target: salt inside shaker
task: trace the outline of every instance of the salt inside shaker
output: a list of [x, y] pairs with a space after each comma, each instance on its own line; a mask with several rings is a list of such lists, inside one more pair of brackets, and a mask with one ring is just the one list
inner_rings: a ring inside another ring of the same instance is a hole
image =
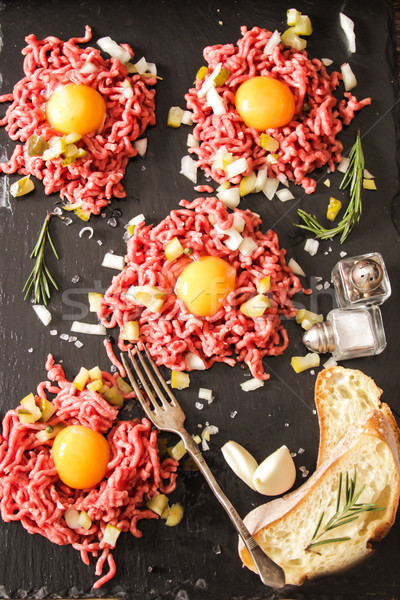
[[338, 262], [333, 269], [331, 276], [335, 291], [338, 305], [342, 308], [349, 308], [362, 305], [378, 305], [383, 303], [391, 294], [391, 287], [384, 261], [380, 253], [370, 253], [354, 257], [346, 258]]
[[326, 321], [315, 324], [307, 330], [303, 336], [303, 342], [310, 351], [322, 353], [331, 352], [334, 360], [342, 360], [375, 355], [381, 353], [386, 346], [386, 341], [381, 312], [378, 306], [361, 307], [350, 309], [334, 309], [328, 313]]

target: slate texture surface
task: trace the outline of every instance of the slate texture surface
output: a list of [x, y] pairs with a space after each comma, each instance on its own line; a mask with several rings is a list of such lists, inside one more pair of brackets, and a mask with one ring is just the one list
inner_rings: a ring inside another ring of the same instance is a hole
[[[72, 320], [95, 321], [87, 311], [87, 291], [106, 289], [114, 273], [100, 266], [105, 252], [124, 253], [123, 224], [142, 211], [148, 222], [158, 222], [184, 198], [196, 198], [192, 184], [179, 173], [181, 157], [186, 153], [187, 128], [172, 130], [165, 125], [170, 105], [184, 105], [183, 97], [202, 61], [203, 47], [218, 43], [237, 43], [241, 25], [283, 30], [287, 5], [256, 0], [218, 1], [127, 1], [6, 0], [0, 3], [2, 93], [7, 93], [22, 75], [22, 51], [25, 36], [33, 32], [39, 39], [52, 34], [62, 39], [82, 35], [86, 24], [93, 28], [93, 41], [103, 36], [130, 43], [138, 56], [156, 62], [162, 79], [157, 85], [157, 126], [148, 131], [149, 147], [146, 158], [131, 161], [124, 182], [129, 200], [113, 202], [102, 217], [91, 220], [94, 238], [78, 237], [84, 224], [76, 219], [69, 227], [54, 218], [50, 227], [61, 261], [49, 261], [61, 291], [54, 293], [49, 307], [54, 319], [48, 328], [43, 328], [20, 291], [30, 270], [29, 255], [46, 212], [59, 198], [45, 196], [40, 182], [31, 196], [16, 200], [9, 197], [8, 188], [17, 176], [0, 177], [0, 330], [3, 350], [0, 357], [0, 417], [45, 377], [44, 364], [48, 351], [63, 362], [68, 377], [73, 377], [82, 365], [110, 367], [100, 338], [79, 336], [84, 345], [80, 350], [59, 335], [69, 334]], [[254, 574], [240, 567], [235, 531], [199, 474], [182, 473], [174, 499], [185, 504], [185, 517], [180, 526], [171, 529], [156, 521], [142, 524], [143, 539], [123, 535], [115, 552], [118, 570], [114, 579], [101, 590], [93, 591], [94, 567], [86, 567], [72, 548], [55, 546], [37, 535], [31, 537], [19, 523], [0, 523], [0, 597], [91, 597], [112, 596], [136, 600], [268, 600], [290, 598], [298, 600], [391, 599], [400, 597], [400, 530], [398, 521], [371, 559], [351, 571], [305, 584], [302, 588], [275, 592], [265, 588]], [[398, 302], [400, 281], [399, 252], [398, 112], [396, 102], [397, 80], [392, 3], [385, 0], [341, 2], [336, 1], [298, 0], [295, 7], [310, 16], [315, 30], [307, 45], [310, 56], [333, 58], [335, 69], [349, 59], [358, 80], [356, 95], [373, 100], [339, 136], [348, 150], [359, 127], [362, 133], [367, 168], [375, 174], [378, 192], [365, 192], [362, 219], [343, 247], [336, 240], [322, 243], [314, 258], [304, 252], [304, 238], [293, 226], [299, 206], [322, 217], [333, 189], [338, 193], [340, 175], [333, 174], [331, 191], [321, 184], [327, 173], [323, 170], [314, 174], [320, 182], [314, 195], [305, 198], [301, 189], [294, 189], [296, 200], [285, 204], [267, 201], [262, 194], [247, 196], [241, 203], [263, 217], [264, 231], [270, 226], [278, 232], [282, 245], [303, 267], [315, 292], [311, 298], [298, 297], [297, 302], [326, 313], [333, 305], [332, 289], [316, 291], [317, 277], [329, 282], [331, 270], [344, 250], [350, 256], [373, 251], [383, 253], [394, 292], [382, 308], [388, 344], [381, 356], [345, 362], [344, 366], [362, 369], [384, 390], [384, 400], [399, 413], [400, 347]], [[290, 367], [290, 355], [305, 354], [298, 325], [289, 321], [290, 348], [282, 357], [263, 361], [272, 378], [261, 390], [245, 394], [238, 385], [246, 379], [244, 370], [220, 365], [193, 375], [191, 387], [178, 395], [186, 412], [188, 430], [196, 434], [206, 422], [219, 426], [220, 433], [213, 437], [206, 457], [221, 485], [242, 515], [266, 500], [236, 479], [224, 462], [219, 448], [230, 438], [242, 443], [260, 460], [284, 443], [296, 454], [297, 485], [302, 484], [301, 465], [311, 472], [316, 464], [318, 429], [313, 400], [314, 375], [307, 372], [297, 376]], [[356, 23], [357, 53], [350, 57], [337, 18], [341, 9]], [[194, 407], [199, 386], [212, 388], [216, 400], [201, 412]], [[14, 145], [1, 129], [0, 144], [3, 158], [10, 155]], [[123, 211], [115, 229], [106, 224], [114, 208]], [[131, 414], [141, 415], [136, 407]]]

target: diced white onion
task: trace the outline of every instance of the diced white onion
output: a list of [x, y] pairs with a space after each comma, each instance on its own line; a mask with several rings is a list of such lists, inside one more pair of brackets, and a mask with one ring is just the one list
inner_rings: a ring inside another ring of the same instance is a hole
[[81, 229], [79, 233], [79, 237], [82, 238], [85, 233], [88, 232], [88, 238], [90, 239], [93, 237], [94, 231], [92, 227], [85, 227]]
[[90, 61], [86, 61], [80, 69], [79, 72], [82, 74], [91, 74], [97, 71], [97, 66], [91, 62]]
[[123, 48], [108, 36], [101, 38], [97, 41], [97, 45], [101, 48], [100, 49], [107, 53], [112, 57], [118, 59], [122, 64], [127, 62], [132, 58], [129, 52]]
[[101, 324], [91, 324], [74, 321], [71, 326], [71, 332], [87, 334], [92, 335], [106, 335], [106, 328]]
[[146, 138], [143, 138], [136, 140], [133, 145], [135, 149], [136, 149], [139, 155], [139, 156], [144, 157], [146, 153], [148, 144], [148, 139]]
[[332, 355], [323, 365], [324, 368], [328, 368], [330, 367], [337, 366], [338, 363], [336, 361], [333, 357]]
[[207, 388], [199, 388], [198, 396], [199, 398], [204, 400], [211, 401], [213, 398], [212, 390]]
[[268, 171], [267, 167], [265, 167], [258, 170], [254, 190], [254, 192], [258, 193], [259, 192], [263, 189], [268, 177]]
[[245, 221], [243, 217], [237, 212], [235, 212], [233, 218], [233, 226], [240, 234], [244, 229], [245, 225]]
[[325, 66], [329, 66], [333, 64], [333, 60], [332, 60], [328, 58], [322, 58], [321, 61], [324, 65]]
[[209, 450], [209, 446], [206, 440], [203, 438], [201, 443], [202, 447], [202, 451], [204, 452]]
[[263, 386], [264, 386], [264, 381], [256, 378], [252, 378], [240, 384], [241, 389], [246, 392], [255, 390]]
[[242, 255], [244, 256], [248, 256], [259, 247], [252, 237], [244, 237], [241, 242], [239, 246], [239, 250]]
[[195, 137], [193, 134], [189, 133], [187, 137], [187, 146], [190, 147], [194, 148], [195, 147], [199, 147], [200, 142]]
[[214, 81], [217, 76], [221, 70], [222, 66], [221, 62], [217, 64], [217, 65], [213, 71], [205, 80], [202, 85], [197, 94], [199, 98], [206, 96], [208, 92], [211, 88], [215, 86], [215, 85]]
[[181, 163], [181, 167], [180, 174], [185, 176], [191, 181], [195, 184], [197, 183], [197, 166], [196, 161], [192, 159], [188, 154], [182, 158]]
[[329, 188], [331, 184], [330, 180], [329, 179], [325, 179], [327, 180], [324, 180], [323, 184], [327, 187]]
[[63, 516], [66, 523], [69, 528], [74, 529], [81, 527], [79, 520], [80, 512], [77, 510], [73, 508], [69, 508], [67, 509], [66, 509]]
[[366, 169], [364, 169], [364, 178], [369, 179], [373, 179], [376, 177]]
[[214, 155], [212, 165], [214, 169], [219, 169], [224, 170], [224, 160], [227, 156], [231, 157], [232, 155], [231, 154], [227, 152], [226, 145], [225, 147], [224, 145], [219, 147], [217, 151]]
[[281, 39], [280, 33], [276, 30], [275, 30], [269, 39], [264, 48], [264, 54], [266, 55], [270, 55], [278, 44], [280, 43]]
[[230, 179], [236, 176], [245, 172], [248, 168], [248, 163], [246, 157], [242, 157], [225, 166], [225, 170], [227, 178]]
[[266, 197], [270, 200], [272, 200], [275, 195], [276, 191], [278, 188], [279, 184], [279, 180], [274, 178], [271, 178], [267, 177], [267, 179], [262, 189], [262, 190]]
[[276, 196], [278, 197], [281, 202], [286, 202], [286, 201], [294, 199], [294, 195], [292, 194], [290, 190], [285, 188], [286, 189], [281, 189], [276, 192]]
[[225, 236], [228, 236], [228, 239], [223, 240], [224, 245], [233, 251], [238, 249], [243, 239], [239, 232], [233, 227], [225, 230], [216, 225], [215, 228], [219, 233]]
[[113, 269], [122, 271], [124, 269], [125, 265], [125, 260], [124, 256], [116, 255], [112, 253], [109, 252], [105, 254], [102, 264], [103, 267], [105, 267]]
[[350, 161], [347, 157], [343, 157], [336, 170], [342, 173], [346, 173], [349, 167]]
[[308, 238], [303, 249], [307, 252], [312, 256], [313, 256], [317, 253], [319, 246], [319, 241], [313, 238]]
[[35, 304], [33, 304], [32, 307], [38, 317], [43, 324], [43, 325], [48, 326], [52, 319], [52, 316], [48, 309], [43, 305]]
[[153, 63], [147, 62], [147, 72], [153, 75], [153, 76], [157, 76], [157, 67], [155, 63]]
[[144, 215], [142, 213], [138, 215], [137, 215], [131, 219], [130, 220], [125, 227], [126, 228], [130, 226], [135, 226], [144, 221], [145, 219]]
[[294, 274], [300, 276], [304, 276], [305, 278], [306, 274], [305, 273], [299, 264], [292, 258], [291, 258], [288, 263], [288, 267], [291, 269]]
[[185, 110], [182, 115], [182, 121], [181, 119], [182, 124], [184, 124], [190, 126], [193, 124], [193, 114], [191, 111], [187, 110]]
[[134, 65], [138, 73], [141, 75], [147, 72], [148, 72], [148, 64], [144, 56], [138, 62], [134, 63]]
[[207, 96], [207, 104], [212, 108], [214, 115], [219, 115], [226, 114], [226, 108], [223, 99], [219, 94], [214, 86], [207, 92], [206, 98]]
[[217, 426], [211, 425], [207, 425], [204, 429], [202, 433], [202, 437], [203, 437], [207, 434], [212, 435], [218, 434], [219, 433], [219, 429]]
[[196, 354], [191, 352], [186, 352], [185, 357], [186, 368], [188, 371], [197, 370], [205, 370], [206, 366], [203, 360], [197, 355]]
[[105, 528], [103, 538], [102, 540], [103, 544], [107, 544], [111, 546], [111, 547], [115, 547], [116, 543], [121, 532], [121, 530], [117, 527], [113, 526], [109, 523]]
[[341, 65], [341, 71], [342, 73], [344, 86], [346, 91], [349, 91], [354, 88], [357, 84], [357, 80], [349, 64], [350, 63], [345, 63]]
[[284, 185], [287, 183], [287, 177], [284, 173], [280, 172], [281, 173], [278, 173], [276, 177], [279, 181], [281, 183]]
[[339, 16], [340, 18], [340, 24], [346, 36], [348, 44], [348, 48], [351, 53], [356, 53], [356, 43], [354, 29], [354, 23], [352, 19], [351, 19], [341, 12]]
[[239, 205], [240, 201], [240, 192], [239, 187], [231, 187], [217, 192], [217, 198], [221, 200], [228, 208], [234, 209]]

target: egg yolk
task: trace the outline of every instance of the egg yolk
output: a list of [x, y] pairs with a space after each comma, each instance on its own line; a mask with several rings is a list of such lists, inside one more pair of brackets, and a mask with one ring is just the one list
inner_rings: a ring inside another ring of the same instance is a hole
[[86, 489], [97, 485], [105, 477], [110, 456], [110, 450], [109, 445], [106, 439], [102, 434], [84, 426], [76, 425], [65, 427], [55, 437], [52, 450], [54, 462], [59, 476], [63, 483], [74, 489]]
[[187, 309], [193, 314], [197, 316], [210, 316], [218, 311], [227, 295], [235, 289], [236, 270], [228, 263], [219, 257], [206, 256], [190, 263], [182, 272], [178, 279], [175, 290], [176, 294], [184, 303]]
[[89, 86], [81, 84], [70, 84], [63, 86], [59, 86], [51, 95], [46, 106], [46, 117], [51, 126], [57, 130], [65, 134], [76, 133], [83, 135], [97, 129], [103, 124], [106, 112], [106, 107], [104, 99], [96, 90]]
[[289, 87], [285, 84], [271, 77], [258, 76], [247, 80], [240, 85], [236, 93], [235, 101], [236, 109], [246, 125], [254, 128], [260, 131], [271, 128], [279, 128], [289, 123], [293, 118], [295, 110], [295, 98]]

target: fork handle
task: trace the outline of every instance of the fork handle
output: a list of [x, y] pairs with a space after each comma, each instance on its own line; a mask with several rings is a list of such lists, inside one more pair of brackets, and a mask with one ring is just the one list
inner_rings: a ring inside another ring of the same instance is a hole
[[192, 456], [213, 492], [216, 497], [224, 508], [248, 550], [252, 558], [261, 579], [264, 584], [276, 589], [281, 588], [285, 585], [285, 575], [283, 569], [270, 558], [264, 552], [252, 536], [232, 504], [220, 487], [205, 460], [196, 443], [187, 431], [178, 431], [181, 437], [187, 450]]

